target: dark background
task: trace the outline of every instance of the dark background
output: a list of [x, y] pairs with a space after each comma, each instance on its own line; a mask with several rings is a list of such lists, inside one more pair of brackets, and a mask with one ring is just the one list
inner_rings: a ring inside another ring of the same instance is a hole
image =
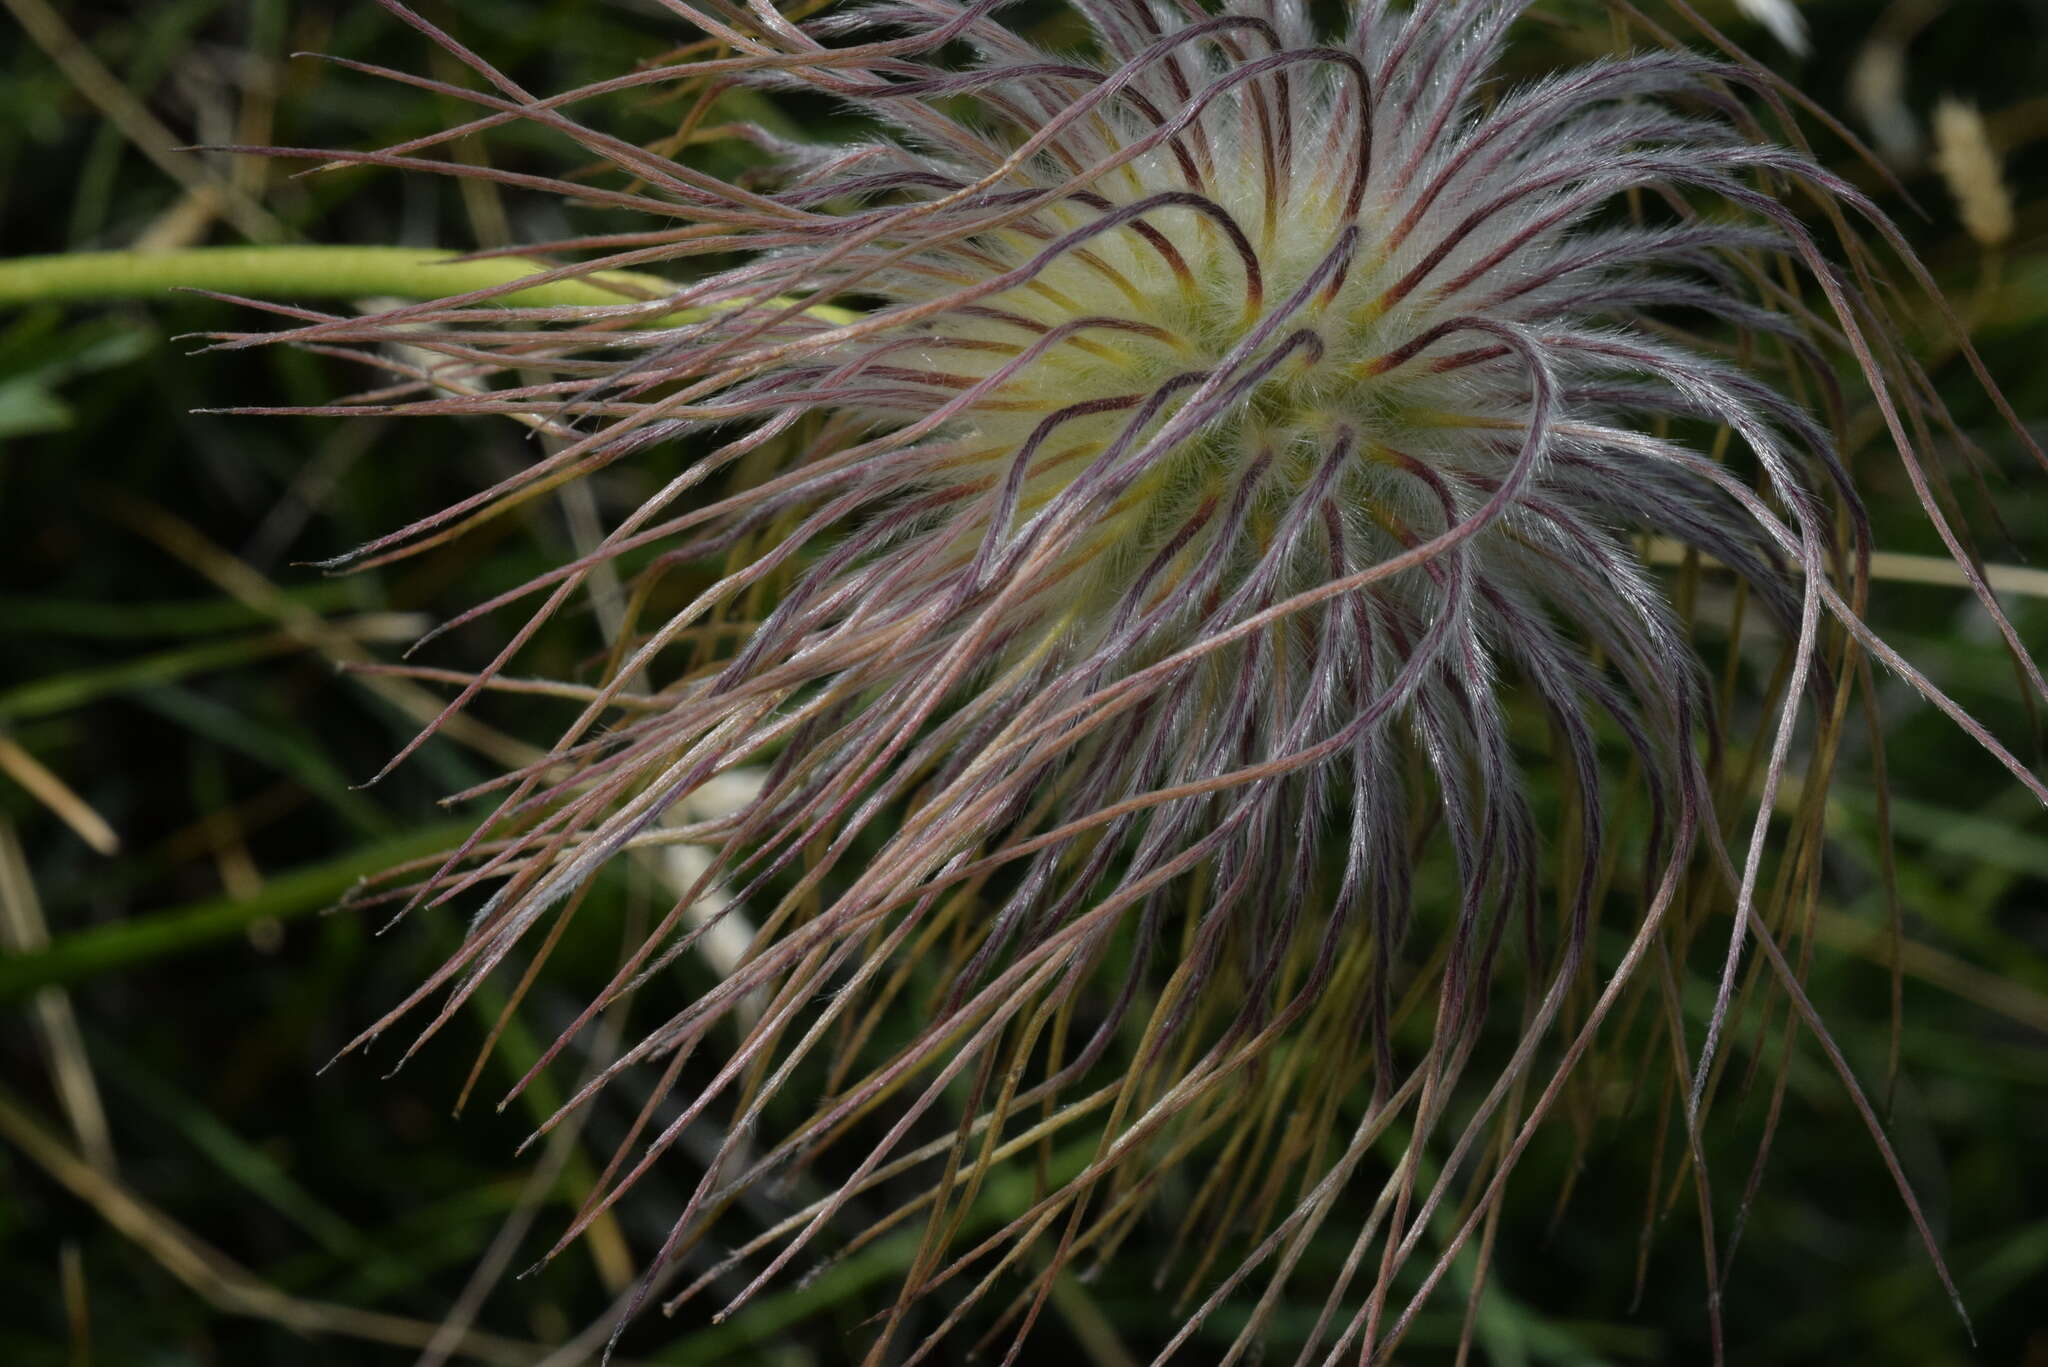
[[[242, 309], [189, 297], [123, 306], [0, 308], [0, 739], [64, 782], [120, 836], [118, 853], [97, 852], [11, 772], [0, 780], [0, 880], [11, 909], [0, 994], [0, 1359], [12, 1363], [397, 1363], [455, 1302], [509, 1219], [532, 1223], [506, 1256], [516, 1273], [550, 1244], [629, 1114], [602, 1104], [557, 1171], [512, 1150], [574, 1073], [557, 1073], [501, 1115], [490, 1105], [605, 969], [619, 933], [656, 895], [620, 877], [486, 1074], [466, 1115], [449, 1114], [498, 999], [489, 993], [393, 1079], [393, 1047], [314, 1072], [454, 947], [458, 913], [423, 913], [379, 938], [374, 914], [317, 915], [360, 875], [434, 845], [453, 815], [433, 802], [496, 771], [492, 755], [441, 739], [375, 789], [356, 786], [410, 736], [419, 718], [335, 667], [351, 653], [390, 659], [411, 632], [556, 563], [576, 540], [570, 514], [550, 503], [391, 569], [340, 579], [303, 567], [471, 492], [530, 456], [512, 423], [227, 417], [209, 408], [327, 401], [363, 380], [337, 363], [286, 351], [201, 355], [189, 334], [259, 325]], [[2048, 1363], [2048, 819], [1963, 736], [1890, 684], [1883, 690], [1909, 938], [1902, 1074], [1891, 1103], [1892, 1134], [1978, 1326], [1974, 1351], [1929, 1269], [1878, 1156], [1817, 1050], [1802, 1042], [1776, 1147], [1725, 1288], [1735, 1362]], [[551, 201], [366, 170], [291, 180], [294, 165], [170, 153], [187, 182], [170, 177], [106, 113], [133, 105], [178, 141], [370, 147], [443, 126], [454, 107], [288, 53], [309, 48], [459, 78], [421, 39], [374, 5], [248, 0], [56, 5], [112, 86], [83, 85], [17, 27], [29, 0], [10, 0], [0, 39], [0, 255], [275, 239], [458, 246], [547, 238], [573, 222]], [[1601, 1115], [1580, 1158], [1565, 1134], [1534, 1149], [1513, 1184], [1483, 1355], [1502, 1364], [1704, 1360], [1703, 1280], [1689, 1195], [1660, 1223], [1634, 1303], [1649, 1118]], [[1907, 105], [1922, 121], [1945, 93], [1979, 102], [2004, 149], [2019, 229], [1994, 266], [1960, 229], [1942, 184], [1921, 165], [1900, 168], [1919, 214], [1829, 136], [1815, 134], [1822, 158], [1877, 194], [1934, 268], [2015, 406], [2040, 435], [2048, 396], [2048, 6], [2035, 0], [1929, 3], [1907, 51]], [[658, 1361], [799, 1364], [855, 1361], [904, 1256], [887, 1243], [806, 1286], [788, 1279], [721, 1328], [700, 1308], [630, 1329], [623, 1352]], [[1890, 1031], [1867, 756], [1845, 756], [1814, 994], [1865, 1082], [1881, 1093]], [[530, 1361], [600, 1315], [696, 1176], [685, 1159], [653, 1174], [616, 1225], [525, 1281], [499, 1280], [461, 1347], [489, 1360]], [[530, 85], [550, 90], [628, 70], [679, 38], [652, 6], [570, 0], [465, 0], [422, 7]], [[1873, 613], [1890, 640], [2018, 747], [2031, 728], [1987, 621], [1956, 589], [1883, 582]], [[1115, 1267], [1059, 1305], [1024, 1361], [1143, 1362], [1173, 1322], [1149, 1275], [1171, 1228], [1144, 1226]], [[1987, 560], [2048, 559], [2048, 495], [1958, 361], [1935, 349], [1932, 376], [1968, 434], [1985, 444], [1989, 500], [1973, 504]], [[1790, 57], [1726, 1], [1704, 10], [1828, 109], [1848, 117], [1847, 75], [1866, 39], [1915, 11], [1861, 0], [1807, 2], [1814, 55]], [[1875, 445], [1853, 456], [1887, 550], [1938, 554], [1894, 460]], [[1711, 1148], [1724, 1236], [1755, 1150], [1768, 1085], [1721, 1113]], [[1609, 44], [1597, 4], [1551, 8], [1580, 26], [1525, 26], [1512, 62], [1531, 71]], [[542, 635], [518, 672], [578, 678], [601, 637], [575, 612]], [[499, 699], [478, 711], [495, 735], [540, 739], [558, 711]], [[35, 996], [9, 966], [40, 933], [55, 942], [64, 988]], [[1449, 1361], [1456, 1297], [1444, 1298], [1402, 1360]], [[490, 144], [498, 163], [560, 170], [557, 151], [516, 130]], [[474, 666], [497, 641], [490, 623], [437, 645], [429, 662]], [[657, 470], [609, 471], [593, 488], [599, 510], [628, 503]], [[658, 138], [670, 109], [621, 104], [616, 132]], [[2048, 602], [2009, 597], [2023, 636], [2048, 646]], [[1335, 1266], [1348, 1239], [1338, 1217], [1309, 1266]], [[1933, 337], [1931, 309], [1909, 300], [1901, 324]], [[839, 114], [797, 103], [784, 116], [821, 127]], [[1022, 8], [1020, 27], [1059, 25], [1049, 7]], [[674, 994], [709, 986], [686, 964]], [[1284, 1313], [1271, 1353], [1292, 1353]]]

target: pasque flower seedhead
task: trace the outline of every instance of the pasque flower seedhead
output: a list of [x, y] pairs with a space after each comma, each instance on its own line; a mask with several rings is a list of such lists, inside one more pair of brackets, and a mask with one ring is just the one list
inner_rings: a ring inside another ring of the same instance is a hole
[[[1896, 237], [1855, 190], [1758, 132], [1785, 104], [1761, 70], [1667, 46], [1511, 85], [1494, 70], [1524, 2], [1361, 0], [1330, 36], [1296, 4], [1076, 0], [1087, 42], [1053, 53], [1004, 26], [995, 3], [890, 0], [790, 18], [764, 4], [668, 3], [704, 40], [664, 65], [546, 99], [396, 4], [489, 88], [433, 86], [479, 107], [473, 123], [353, 161], [459, 170], [422, 152], [514, 120], [562, 135], [620, 179], [498, 178], [645, 217], [633, 230], [545, 245], [552, 272], [614, 287], [617, 305], [514, 309], [483, 292], [363, 318], [317, 317], [281, 336], [362, 357], [396, 376], [352, 411], [516, 414], [551, 442], [532, 467], [357, 554], [401, 554], [587, 472], [683, 444], [691, 458], [572, 562], [476, 609], [539, 605], [448, 714], [493, 682], [536, 627], [602, 569], [633, 564], [636, 589], [604, 677], [548, 756], [502, 781], [497, 812], [419, 895], [491, 890], [451, 963], [378, 1028], [450, 985], [438, 1027], [482, 979], [573, 911], [596, 871], [625, 852], [689, 838], [713, 856], [557, 1044], [634, 992], [665, 1015], [581, 1093], [651, 1064], [652, 1096], [573, 1235], [699, 1124], [716, 1150], [638, 1294], [667, 1279], [739, 1193], [777, 1175], [826, 1176], [822, 1195], [699, 1276], [735, 1303], [837, 1239], [848, 1203], [888, 1208], [850, 1246], [902, 1225], [926, 1231], [881, 1341], [928, 1295], [949, 1308], [927, 1345], [999, 1289], [997, 1330], [1021, 1344], [1061, 1269], [1114, 1258], [1142, 1211], [1163, 1204], [1183, 1226], [1169, 1261], [1189, 1334], [1236, 1295], [1253, 1305], [1231, 1357], [1255, 1339], [1313, 1233], [1339, 1219], [1351, 1243], [1306, 1349], [1384, 1358], [1464, 1246], [1489, 1242], [1505, 1175], [1622, 1002], [1649, 1058], [1684, 1059], [1666, 1096], [1694, 1149], [1730, 1010], [1759, 981], [1804, 999], [1777, 946], [1806, 872], [1760, 893], [1772, 811], [1802, 718], [1813, 728], [1806, 798], [1823, 790], [1851, 692], [1873, 651], [1960, 720], [2038, 794], [2041, 785], [1862, 625], [1866, 524], [1836, 443], [1849, 367], [1925, 492], [1913, 435], [1932, 401], [1874, 310], [1876, 259], [1848, 224]], [[1784, 643], [1779, 677], [1741, 712], [1765, 730], [1740, 773], [1720, 763], [1726, 712], [1653, 547], [1732, 572]], [[721, 180], [680, 155], [733, 85], [833, 96], [872, 131], [838, 143], [726, 128], [758, 153], [748, 174]], [[675, 85], [689, 111], [675, 139], [643, 149], [574, 117], [598, 96]], [[1692, 1023], [1657, 976], [1714, 926], [1727, 945], [1713, 1017]], [[664, 968], [741, 915], [752, 942], [714, 990], [679, 1002]], [[1029, 1207], [993, 1229], [968, 1219], [991, 1173], [1013, 1165], [1041, 1174]], [[1848, 255], [1837, 270], [1787, 203], [1797, 194], [1831, 214]], [[750, 772], [738, 807], [676, 827], [693, 793]], [[1818, 835], [1804, 816], [1786, 836], [1789, 868]], [[655, 585], [680, 574], [693, 592], [662, 614]], [[1925, 509], [1966, 566], [1965, 550], [1930, 493]], [[1723, 837], [1762, 794], [1746, 845]]]

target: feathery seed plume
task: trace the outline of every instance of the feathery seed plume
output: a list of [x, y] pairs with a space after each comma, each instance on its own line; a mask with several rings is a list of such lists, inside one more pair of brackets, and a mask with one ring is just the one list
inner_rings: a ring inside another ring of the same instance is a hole
[[[730, 1309], [778, 1278], [902, 1228], [924, 1233], [873, 1360], [932, 1302], [913, 1360], [968, 1317], [1018, 1354], [1061, 1271], [1114, 1258], [1144, 1212], [1166, 1204], [1183, 1230], [1162, 1273], [1183, 1307], [1175, 1353], [1226, 1303], [1245, 1311], [1228, 1362], [1257, 1341], [1319, 1227], [1340, 1224], [1351, 1252], [1298, 1293], [1320, 1307], [1307, 1350], [1385, 1361], [1464, 1247], [1489, 1246], [1506, 1176], [1607, 1032], [1670, 1071], [1663, 1100], [1690, 1155], [1721, 1083], [1721, 1040], [1756, 992], [1781, 991], [1820, 1030], [1782, 949], [1813, 890], [1826, 776], [1872, 654], [1957, 720], [2038, 796], [2042, 783], [1864, 625], [1868, 526], [1840, 452], [1836, 358], [1849, 356], [1934, 524], [2039, 690], [2042, 683], [1934, 496], [1915, 440], [1933, 400], [1876, 311], [1885, 267], [1846, 222], [1904, 249], [1857, 191], [1758, 130], [1790, 125], [1765, 73], [1668, 46], [1505, 86], [1494, 71], [1526, 0], [1358, 0], [1332, 35], [1291, 0], [1077, 0], [1086, 47], [1051, 52], [1004, 25], [992, 0], [888, 0], [837, 6], [663, 0], [702, 40], [661, 64], [553, 97], [527, 91], [452, 34], [385, 0], [488, 88], [383, 73], [471, 104], [469, 123], [344, 162], [489, 175], [430, 155], [457, 137], [524, 122], [616, 175], [498, 178], [639, 218], [630, 230], [541, 245], [558, 278], [666, 270], [670, 288], [618, 283], [615, 307], [506, 308], [488, 290], [363, 318], [303, 314], [281, 338], [383, 367], [392, 385], [333, 412], [519, 415], [554, 443], [528, 468], [343, 560], [366, 565], [411, 552], [613, 462], [648, 459], [667, 481], [580, 556], [459, 619], [519, 606], [528, 616], [449, 708], [465, 706], [598, 569], [630, 565], [629, 608], [604, 677], [545, 759], [488, 786], [499, 806], [413, 900], [483, 896], [460, 952], [365, 1039], [447, 989], [424, 1040], [491, 974], [542, 955], [600, 869], [629, 850], [688, 838], [713, 854], [548, 1055], [630, 993], [663, 1017], [569, 1105], [644, 1069], [648, 1099], [567, 1242], [700, 1124], [715, 1149], [634, 1298], [654, 1294], [753, 1188], [802, 1172], [826, 1194], [696, 1269]], [[1726, 764], [1730, 715], [1645, 537], [1728, 567], [1782, 641], [1781, 670], [1739, 701], [1762, 737]], [[732, 86], [831, 96], [871, 130], [837, 143], [728, 127], [757, 164], [724, 178], [681, 156]], [[680, 1001], [665, 970], [740, 904], [757, 928], [717, 988]], [[643, 148], [582, 117], [600, 96], [681, 91], [678, 136]], [[968, 1219], [993, 1172], [1037, 1172], [1030, 1206], [992, 1230]], [[1841, 268], [1787, 204], [1798, 194], [1846, 218]], [[1690, 1019], [1656, 964], [1713, 975], [1714, 1013]], [[746, 770], [724, 815], [670, 819], [695, 794]], [[1807, 781], [1771, 839], [1798, 742]], [[1694, 1163], [1710, 1256], [1713, 1201]]]

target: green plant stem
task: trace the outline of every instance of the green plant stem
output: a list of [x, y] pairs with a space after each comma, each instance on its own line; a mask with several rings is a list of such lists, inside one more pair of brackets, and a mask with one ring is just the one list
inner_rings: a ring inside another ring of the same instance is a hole
[[[84, 302], [156, 299], [177, 290], [201, 290], [263, 298], [358, 298], [384, 295], [428, 301], [508, 285], [549, 268], [517, 258], [461, 259], [443, 251], [391, 246], [239, 246], [156, 252], [122, 251], [76, 253], [0, 260], [0, 307], [45, 302]], [[492, 306], [570, 307], [625, 304], [674, 292], [675, 282], [639, 272], [597, 272], [588, 276], [550, 281], [497, 295], [484, 302]], [[849, 310], [815, 304], [807, 312], [825, 321], [843, 325], [855, 317]], [[701, 312], [681, 309], [675, 313], [649, 314], [643, 325], [672, 322]]]
[[221, 897], [151, 913], [64, 935], [35, 952], [0, 958], [0, 1003], [16, 1001], [42, 987], [71, 984], [128, 966], [189, 950], [236, 934], [258, 920], [295, 918], [330, 906], [362, 878], [410, 858], [434, 852], [460, 841], [470, 828], [460, 823], [443, 823], [373, 844], [331, 861], [294, 870], [270, 879], [256, 895], [246, 898]]

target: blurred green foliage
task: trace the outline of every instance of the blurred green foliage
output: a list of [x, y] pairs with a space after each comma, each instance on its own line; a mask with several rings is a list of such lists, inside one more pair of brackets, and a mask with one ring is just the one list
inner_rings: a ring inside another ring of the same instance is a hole
[[[608, 1101], [552, 1160], [512, 1150], [575, 1078], [573, 1060], [508, 1109], [449, 1114], [490, 1018], [465, 1015], [392, 1079], [390, 1045], [316, 1075], [337, 1047], [430, 972], [460, 936], [459, 908], [421, 911], [380, 939], [376, 913], [318, 914], [360, 874], [445, 841], [451, 818], [433, 800], [494, 773], [492, 747], [545, 734], [560, 705], [527, 697], [485, 699], [473, 745], [441, 737], [374, 790], [357, 788], [419, 725], [417, 710], [334, 667], [351, 652], [393, 658], [404, 634], [537, 573], [576, 544], [563, 509], [539, 505], [391, 570], [332, 580], [305, 566], [470, 493], [529, 457], [513, 424], [223, 417], [224, 406], [320, 403], [362, 382], [320, 358], [288, 352], [203, 353], [192, 334], [262, 326], [243, 309], [190, 296], [133, 305], [0, 309], [0, 888], [8, 908], [0, 1003], [0, 1359], [10, 1363], [378, 1363], [414, 1358], [510, 1220], [513, 1271], [546, 1249], [631, 1116]], [[1892, 1133], [1978, 1325], [1974, 1354], [1926, 1265], [1873, 1146], [1811, 1043], [1795, 1046], [1786, 1112], [1725, 1286], [1729, 1338], [1740, 1363], [2048, 1363], [2048, 820], [1930, 708], [1882, 686], [1909, 952]], [[250, 226], [286, 241], [465, 247], [556, 236], [572, 221], [549, 201], [360, 169], [295, 179], [289, 164], [152, 150], [116, 105], [189, 142], [364, 147], [442, 127], [452, 105], [288, 53], [314, 49], [459, 79], [418, 36], [373, 4], [174, 0], [152, 5], [10, 0], [0, 34], [0, 255], [244, 240]], [[1689, 1194], [1661, 1217], [1636, 1291], [1651, 1102], [1593, 1119], [1580, 1164], [1567, 1126], [1541, 1141], [1513, 1183], [1481, 1348], [1494, 1364], [1703, 1360], [1704, 1294]], [[1820, 152], [1896, 214], [1977, 333], [1990, 368], [2038, 435], [2048, 404], [2048, 10], [2042, 0], [1929, 0], [1906, 67], [1910, 109], [1952, 92], [1979, 102], [2004, 146], [2020, 229], [2000, 261], [1987, 262], [1924, 167], [1902, 173], [1917, 210], [1827, 134]], [[794, 1364], [851, 1362], [910, 1253], [886, 1240], [804, 1284], [787, 1280], [722, 1326], [702, 1306], [630, 1329], [622, 1352], [665, 1362]], [[1865, 1081], [1882, 1091], [1891, 1029], [1870, 768], [1846, 757], [1812, 990]], [[490, 1292], [458, 1350], [486, 1360], [530, 1361], [601, 1316], [695, 1178], [687, 1164], [653, 1173], [600, 1238]], [[421, 7], [534, 88], [556, 89], [628, 70], [679, 40], [657, 6], [580, 0], [440, 0]], [[1885, 583], [1874, 612], [1887, 637], [2002, 734], [2024, 744], [2034, 723], [1980, 613], [1952, 588]], [[1933, 379], [1985, 456], [1985, 490], [1964, 489], [1987, 560], [2038, 562], [2048, 550], [2048, 481], [2024, 459], [1937, 330], [1933, 310], [1908, 300], [1903, 315], [1929, 344]], [[1026, 1360], [1144, 1361], [1173, 1323], [1149, 1279], [1165, 1226], [1141, 1229], [1101, 1280], [1067, 1288]], [[1812, 0], [1813, 57], [1788, 57], [1724, 1], [1704, 8], [1830, 111], [1846, 111], [1851, 67], [1869, 35], [1915, 6]], [[648, 913], [654, 894], [624, 875], [605, 885], [527, 1021], [552, 1027], [608, 969], [621, 925]], [[1762, 1084], [1719, 1113], [1710, 1145], [1725, 1246], [1771, 1090]], [[1895, 463], [1875, 445], [1855, 457], [1887, 550], [1938, 553]], [[1576, 0], [1517, 49], [1530, 70], [1605, 45], [1611, 32], [1597, 0]], [[587, 676], [602, 633], [586, 613], [544, 631], [519, 672]], [[515, 1023], [479, 1087], [493, 1100], [539, 1053]], [[1446, 1361], [1459, 1319], [1449, 1296], [1402, 1357]], [[498, 644], [488, 622], [435, 646], [433, 662], [477, 664]], [[598, 505], [629, 504], [662, 473], [638, 466], [595, 479]], [[554, 169], [557, 151], [514, 129], [489, 154]], [[1303, 1265], [1310, 1285], [1345, 1255], [1340, 1218]], [[625, 105], [624, 136], [659, 137], [671, 110]], [[2048, 601], [2014, 601], [2021, 633], [2048, 645]], [[836, 110], [755, 103], [746, 113], [817, 126]], [[56, 13], [82, 49], [21, 37]], [[119, 833], [117, 853], [92, 849], [82, 808]], [[1020, 1208], [1028, 1194], [995, 1183], [980, 1217]], [[688, 961], [672, 971], [674, 999], [711, 985]], [[78, 78], [83, 51], [128, 104]], [[743, 1216], [763, 1223], [779, 1208], [757, 1195]]]

